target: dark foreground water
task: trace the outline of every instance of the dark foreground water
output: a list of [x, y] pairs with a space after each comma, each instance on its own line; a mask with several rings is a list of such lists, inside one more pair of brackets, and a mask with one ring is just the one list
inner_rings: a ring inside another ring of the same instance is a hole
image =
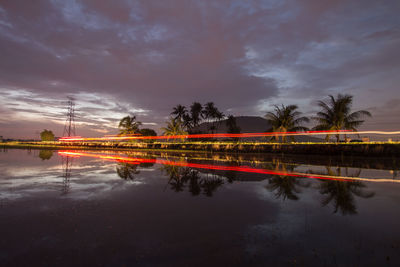
[[399, 159], [343, 158], [259, 155], [195, 154], [100, 151], [11, 150], [0, 151], [0, 266], [238, 266], [400, 266], [400, 200]]

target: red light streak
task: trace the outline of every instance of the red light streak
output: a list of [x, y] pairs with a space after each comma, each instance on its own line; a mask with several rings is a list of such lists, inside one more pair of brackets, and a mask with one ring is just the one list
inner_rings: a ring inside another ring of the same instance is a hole
[[78, 137], [65, 137], [58, 139], [61, 141], [92, 141], [131, 140], [149, 140], [172, 139], [188, 139], [211, 138], [245, 138], [254, 137], [277, 136], [285, 136], [308, 135], [314, 135], [337, 134], [358, 134], [363, 132], [353, 132], [349, 130], [342, 130], [338, 131], [316, 131], [294, 132], [274, 132], [252, 133], [246, 133], [234, 134], [226, 133], [204, 134], [181, 135], [157, 136], [140, 136], [142, 135], [125, 136], [113, 135], [109, 136], [88, 138]]
[[59, 151], [58, 154], [62, 156], [71, 156], [78, 157], [82, 156], [114, 161], [123, 162], [131, 164], [150, 163], [155, 163], [165, 165], [169, 165], [181, 167], [188, 167], [192, 168], [213, 170], [226, 171], [233, 171], [251, 173], [274, 175], [285, 176], [298, 177], [302, 177], [314, 179], [324, 180], [351, 181], [355, 180], [359, 181], [378, 182], [391, 182], [400, 183], [400, 180], [386, 179], [375, 179], [355, 177], [332, 176], [328, 175], [317, 175], [304, 173], [294, 172], [279, 171], [264, 169], [248, 167], [249, 166], [231, 166], [217, 165], [205, 164], [191, 163], [178, 161], [174, 161], [162, 159], [154, 159], [138, 158], [115, 155], [99, 154], [89, 153], [83, 152], [63, 151]]

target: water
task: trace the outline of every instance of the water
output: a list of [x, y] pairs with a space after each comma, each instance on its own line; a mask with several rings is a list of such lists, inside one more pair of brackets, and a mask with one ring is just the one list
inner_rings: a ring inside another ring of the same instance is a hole
[[0, 153], [0, 266], [36, 265], [41, 266], [133, 266], [242, 266], [399, 266], [400, 262], [400, 198], [399, 159], [343, 158], [303, 156], [206, 154], [110, 151], [57, 151], [8, 149]]

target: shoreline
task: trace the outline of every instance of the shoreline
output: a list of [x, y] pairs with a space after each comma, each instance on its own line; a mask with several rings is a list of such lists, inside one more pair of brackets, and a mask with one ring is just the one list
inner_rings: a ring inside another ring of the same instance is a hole
[[271, 154], [293, 154], [316, 155], [327, 155], [374, 156], [400, 156], [400, 142], [376, 142], [354, 143], [278, 143], [256, 142], [231, 142], [227, 141], [215, 142], [154, 142], [150, 143], [140, 142], [133, 143], [125, 142], [101, 142], [88, 142], [84, 143], [78, 142], [73, 142], [69, 143], [56, 141], [52, 142], [8, 142], [0, 143], [0, 148], [33, 148], [52, 149], [56, 150], [61, 149], [108, 150], [140, 150], [163, 151], [180, 151], [189, 152], [212, 153], [216, 152], [221, 153], [240, 153]]

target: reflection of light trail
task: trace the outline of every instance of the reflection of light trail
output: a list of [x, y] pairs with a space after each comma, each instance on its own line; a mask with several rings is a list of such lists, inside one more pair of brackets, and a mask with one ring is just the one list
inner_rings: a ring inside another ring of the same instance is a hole
[[109, 135], [102, 137], [84, 138], [79, 136], [73, 137], [66, 137], [60, 138], [60, 141], [108, 141], [115, 140], [113, 141], [124, 140], [141, 140], [148, 139], [152, 140], [169, 139], [188, 139], [211, 138], [240, 138], [276, 136], [292, 136], [305, 135], [309, 136], [314, 135], [344, 135], [342, 134], [350, 135], [369, 134], [392, 135], [396, 135], [400, 134], [400, 131], [393, 131], [389, 132], [385, 131], [359, 131], [341, 130], [337, 131], [333, 130], [334, 131], [315, 131], [293, 132], [274, 132], [252, 133], [231, 134], [229, 133], [202, 134], [180, 135], [158, 136], [143, 136], [135, 134], [122, 136], [118, 135]]
[[264, 174], [284, 176], [301, 177], [311, 178], [315, 179], [332, 180], [349, 181], [356, 180], [360, 181], [377, 182], [393, 182], [400, 183], [400, 180], [384, 179], [376, 179], [353, 177], [334, 176], [324, 175], [318, 175], [296, 172], [292, 172], [278, 171], [256, 168], [245, 166], [229, 166], [217, 165], [203, 164], [173, 161], [161, 159], [154, 159], [138, 158], [128, 157], [116, 155], [98, 154], [81, 152], [65, 151], [60, 151], [57, 153], [63, 156], [84, 156], [116, 161], [128, 163], [132, 164], [149, 163], [156, 163], [164, 165], [171, 165], [181, 167], [188, 167], [193, 168], [214, 170], [227, 171], [233, 171], [251, 173]]

